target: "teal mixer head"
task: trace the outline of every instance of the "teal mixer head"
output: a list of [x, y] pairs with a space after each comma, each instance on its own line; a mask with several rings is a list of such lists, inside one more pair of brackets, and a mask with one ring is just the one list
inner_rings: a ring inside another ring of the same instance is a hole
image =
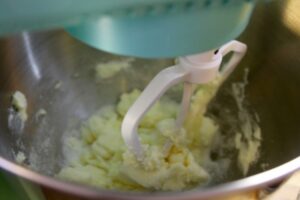
[[254, 6], [254, 0], [184, 0], [162, 1], [153, 3], [149, 0], [135, 5], [126, 6], [106, 12], [97, 19], [85, 21], [79, 25], [67, 28], [67, 31], [76, 38], [92, 46], [108, 52], [124, 55], [153, 58], [164, 57], [172, 57], [193, 54], [215, 48], [236, 37], [241, 33], [246, 26]]
[[255, 3], [255, 0], [109, 0], [105, 1], [97, 0], [91, 0], [87, 1], [79, 0], [53, 0], [49, 1], [31, 0], [22, 1], [14, 0], [0, 0], [1, 4], [0, 9], [0, 36], [22, 31], [27, 30], [47, 29], [65, 27], [70, 34], [87, 44], [112, 53], [144, 57], [168, 57], [181, 56], [200, 52], [215, 48], [236, 37], [240, 34], [246, 25]]

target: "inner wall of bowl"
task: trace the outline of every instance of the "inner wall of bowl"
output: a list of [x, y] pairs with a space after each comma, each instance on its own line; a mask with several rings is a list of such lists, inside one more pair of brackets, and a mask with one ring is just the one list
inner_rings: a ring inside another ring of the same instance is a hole
[[[137, 59], [132, 62], [133, 67], [116, 74], [113, 78], [105, 79], [98, 79], [95, 75], [94, 67], [101, 63], [113, 60], [121, 60], [126, 58], [105, 53], [89, 47], [75, 40], [63, 31], [51, 31], [36, 33], [27, 33], [0, 40], [0, 92], [0, 150], [1, 156], [14, 161], [14, 155], [20, 151], [25, 152], [32, 167], [43, 174], [52, 175], [58, 171], [62, 162], [62, 135], [69, 126], [80, 126], [80, 121], [86, 119], [103, 105], [116, 103], [120, 94], [136, 87], [142, 89], [155, 74], [161, 69], [172, 64], [173, 60], [153, 60]], [[299, 91], [300, 79], [300, 62], [298, 53], [300, 49], [300, 36], [283, 19], [283, 15], [287, 2], [274, 1], [265, 5], [259, 5], [249, 26], [240, 39], [248, 45], [248, 53], [229, 80], [224, 84], [209, 108], [208, 115], [217, 115], [219, 119], [226, 118], [226, 114], [222, 113], [223, 108], [234, 108], [230, 94], [231, 83], [242, 81], [245, 68], [250, 68], [249, 83], [246, 88], [246, 95], [248, 108], [259, 115], [263, 140], [259, 159], [256, 164], [251, 167], [248, 175], [258, 173], [284, 163], [298, 156], [300, 151], [298, 144], [300, 137], [300, 126], [298, 125], [300, 117], [300, 95]], [[27, 97], [29, 119], [23, 132], [10, 132], [7, 126], [8, 110], [11, 93], [17, 90], [23, 92]], [[241, 173], [237, 173], [235, 164], [222, 181], [227, 181], [241, 178]], [[35, 115], [41, 109], [45, 109], [47, 113], [46, 117], [40, 118]], [[179, 94], [168, 94], [179, 99]], [[268, 30], [273, 30], [271, 35]]]
[[[14, 56], [17, 60], [7, 59], [3, 70], [7, 78], [4, 83], [6, 97], [1, 99], [4, 103], [2, 125], [9, 136], [10, 145], [6, 145], [6, 151], [10, 153], [10, 159], [14, 161], [14, 157], [20, 152], [25, 153], [26, 157], [25, 163], [34, 170], [47, 175], [55, 175], [60, 169], [64, 161], [63, 148], [63, 139], [71, 134], [72, 129], [80, 128], [81, 123], [99, 110], [102, 106], [116, 104], [121, 94], [136, 88], [143, 89], [152, 78], [162, 69], [174, 64], [174, 60], [170, 59], [150, 60], [124, 57], [108, 54], [89, 47], [75, 40], [62, 31], [42, 33], [25, 33], [12, 42], [3, 41], [3, 46], [9, 46], [5, 54]], [[26, 95], [28, 103], [28, 112], [29, 118], [23, 131], [17, 131], [9, 130], [7, 126], [7, 110], [9, 106], [10, 95], [17, 89]], [[98, 77], [96, 69], [99, 64], [110, 62], [129, 62], [130, 67], [120, 71], [108, 78]], [[228, 157], [231, 161], [231, 167], [237, 172], [236, 155], [231, 153], [234, 149], [234, 132], [222, 131], [227, 133], [226, 137], [231, 144], [222, 157]], [[242, 173], [225, 173], [228, 171], [216, 172], [212, 169], [208, 169], [213, 175], [213, 183], [221, 182], [242, 177]], [[228, 89], [221, 90], [229, 95], [230, 103], [217, 100], [211, 104], [212, 109], [217, 106], [232, 110], [235, 105], [231, 93]], [[182, 84], [167, 92], [166, 96], [179, 102], [182, 94]], [[207, 114], [220, 120], [225, 116], [218, 116], [208, 110]], [[214, 151], [219, 154], [225, 150], [216, 147]], [[41, 109], [46, 111], [46, 115], [38, 115]], [[226, 117], [238, 118], [233, 110], [231, 116]], [[220, 162], [221, 167], [221, 160], [216, 160], [216, 163]], [[4, 152], [5, 157], [9, 155]], [[7, 139], [4, 133], [3, 138]]]

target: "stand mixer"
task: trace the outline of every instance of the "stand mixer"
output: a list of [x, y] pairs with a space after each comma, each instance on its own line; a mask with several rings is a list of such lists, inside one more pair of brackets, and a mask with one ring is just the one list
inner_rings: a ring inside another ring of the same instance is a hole
[[[205, 115], [215, 117], [226, 124], [220, 127], [224, 134], [232, 139], [227, 127], [234, 125], [228, 116], [227, 107], [236, 117], [234, 100], [231, 96], [232, 84], [244, 82], [243, 76], [245, 68], [249, 69], [249, 83], [245, 89], [246, 104], [258, 114], [263, 139], [259, 159], [254, 163], [246, 177], [242, 175], [237, 167], [229, 168], [231, 173], [223, 172], [224, 180], [206, 187], [200, 186], [187, 191], [175, 192], [164, 192], [160, 191], [136, 193], [110, 190], [101, 187], [96, 189], [84, 184], [65, 182], [53, 176], [59, 169], [61, 151], [63, 134], [73, 116], [81, 123], [103, 106], [118, 102], [121, 96], [134, 89], [142, 90], [159, 71], [173, 65], [179, 72], [184, 72], [183, 64], [196, 62], [198, 53], [208, 52], [208, 61], [213, 61], [215, 52], [223, 57], [226, 52], [222, 51], [222, 47], [237, 36], [202, 50], [174, 55], [180, 57], [174, 65], [174, 59], [134, 59], [131, 67], [121, 71], [112, 78], [99, 80], [95, 73], [95, 66], [112, 61], [123, 61], [129, 58], [102, 52], [72, 38], [66, 31], [58, 30], [19, 33], [24, 30], [42, 30], [63, 27], [70, 28], [92, 20], [84, 18], [71, 20], [66, 23], [65, 17], [71, 19], [69, 10], [74, 8], [69, 1], [36, 2], [34, 5], [20, 1], [2, 1], [0, 9], [1, 20], [0, 57], [1, 81], [0, 109], [1, 113], [0, 130], [0, 163], [1, 173], [9, 175], [8, 180], [15, 179], [28, 186], [33, 186], [48, 199], [181, 199], [212, 199], [232, 193], [238, 193], [254, 189], [261, 189], [277, 183], [286, 178], [299, 168], [299, 118], [300, 112], [298, 87], [300, 82], [299, 69], [299, 33], [296, 29], [298, 20], [297, 0], [257, 2], [248, 27], [239, 38], [247, 44], [249, 50], [241, 65], [236, 69], [234, 74], [221, 87], [218, 93], [207, 108]], [[29, 118], [22, 134], [16, 135], [8, 129], [7, 120], [11, 94], [18, 90], [27, 96]], [[160, 103], [167, 99], [177, 102], [172, 112], [173, 123], [176, 119], [176, 112], [180, 106], [181, 87], [175, 87], [164, 96]], [[23, 151], [30, 164], [36, 164], [29, 159], [32, 154], [37, 155], [37, 170], [15, 163], [14, 152]], [[47, 112], [45, 119], [49, 122], [45, 128], [40, 126], [40, 121], [35, 121], [34, 115], [41, 108], [45, 108]], [[130, 152], [126, 147], [121, 134], [122, 115], [116, 134], [123, 148]], [[114, 4], [121, 7], [129, 1], [113, 1], [101, 2], [101, 4]], [[143, 125], [143, 120], [138, 131], [142, 144], [145, 144]], [[186, 119], [193, 117], [195, 101], [193, 95], [191, 108]], [[27, 142], [22, 150], [17, 145], [19, 137]], [[89, 11], [98, 9], [89, 1], [88, 5], [81, 5], [81, 10], [89, 5]], [[235, 163], [237, 155], [229, 153], [224, 155]], [[222, 145], [216, 145], [217, 150], [230, 143], [221, 139]], [[51, 148], [45, 149], [42, 144], [48, 140]], [[63, 83], [58, 91], [53, 87], [59, 82]], [[54, 14], [51, 6], [54, 2], [58, 5]], [[189, 87], [190, 82], [181, 79], [185, 87]], [[232, 49], [234, 55], [243, 55], [238, 51]], [[165, 136], [159, 132], [150, 135]], [[29, 22], [23, 26], [20, 20]], [[180, 124], [182, 119], [178, 118], [176, 123]], [[27, 14], [36, 15], [29, 19]], [[163, 2], [153, 0], [153, 4]], [[28, 10], [38, 11], [40, 15]], [[156, 146], [157, 139], [151, 145]], [[162, 148], [165, 140], [159, 144]], [[44, 21], [43, 26], [37, 21]], [[54, 131], [49, 132], [49, 125]], [[54, 20], [49, 16], [57, 16]], [[65, 13], [63, 18], [59, 13]], [[13, 189], [18, 184], [12, 184]], [[147, 107], [143, 104], [143, 111]], [[198, 119], [184, 122], [198, 121]], [[222, 62], [227, 62], [227, 57]], [[50, 24], [45, 22], [52, 20]], [[91, 176], [97, 175], [91, 172]], [[21, 192], [15, 190], [15, 194]], [[215, 3], [220, 1], [210, 1]], [[202, 85], [198, 89], [206, 86]]]
[[[184, 93], [181, 108], [177, 120], [177, 126], [180, 127], [188, 110], [189, 100], [192, 94], [192, 83], [201, 84], [211, 81], [218, 75], [223, 56], [232, 51], [236, 52], [222, 72], [226, 78], [246, 52], [246, 45], [233, 40], [220, 48], [221, 45], [238, 36], [246, 26], [256, 1], [248, 0], [237, 1], [233, 0], [191, 0], [181, 1], [177, 0], [143, 1], [136, 0], [126, 1], [94, 1], [84, 2], [79, 0], [42, 2], [33, 0], [22, 2], [4, 0], [0, 9], [0, 35], [5, 35], [25, 30], [48, 29], [63, 26], [71, 35], [85, 43], [94, 47], [111, 53], [137, 57], [154, 58], [172, 57], [181, 56], [178, 65], [161, 71], [148, 86], [128, 112], [123, 121], [122, 130], [123, 137], [129, 149], [133, 151], [139, 160], [143, 160], [143, 153], [137, 135], [137, 127], [140, 120], [145, 113], [164, 92], [171, 86], [180, 82], [185, 82]], [[219, 46], [220, 50], [215, 51]]]

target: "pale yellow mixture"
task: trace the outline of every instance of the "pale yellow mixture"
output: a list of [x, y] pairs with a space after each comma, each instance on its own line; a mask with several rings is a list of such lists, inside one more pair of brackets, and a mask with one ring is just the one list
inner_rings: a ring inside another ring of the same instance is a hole
[[12, 99], [11, 103], [13, 107], [17, 110], [17, 115], [21, 120], [25, 122], [28, 118], [27, 111], [27, 101], [25, 96], [22, 92], [18, 91], [15, 91], [13, 95], [12, 94]]
[[[217, 136], [219, 129], [218, 125], [212, 119], [205, 116], [206, 109], [207, 105], [214, 96], [221, 82], [221, 79], [217, 79], [211, 83], [200, 87], [196, 91], [193, 97], [190, 112], [187, 117], [184, 126], [180, 131], [176, 130], [174, 125], [179, 106], [177, 103], [169, 99], [164, 99], [157, 103], [147, 114], [139, 126], [139, 135], [144, 148], [147, 149], [146, 154], [145, 161], [141, 163], [135, 157], [126, 147], [122, 139], [120, 131], [122, 120], [128, 109], [139, 95], [140, 91], [136, 90], [122, 95], [117, 105], [104, 107], [99, 112], [92, 116], [81, 126], [79, 135], [76, 135], [77, 130], [73, 130], [74, 134], [71, 134], [63, 140], [64, 146], [65, 162], [63, 167], [57, 176], [62, 179], [78, 182], [107, 189], [128, 190], [159, 190], [170, 191], [187, 189], [197, 185], [205, 184], [210, 180], [211, 176], [209, 172], [202, 165], [209, 160], [209, 156], [213, 140]], [[247, 173], [250, 164], [254, 162], [257, 157], [258, 148], [254, 150], [252, 159], [248, 156], [246, 165], [239, 164], [244, 173]], [[236, 136], [237, 148], [242, 148], [243, 153], [248, 153], [249, 147], [245, 144], [241, 142]], [[248, 129], [250, 135], [254, 134], [252, 130]], [[236, 134], [239, 135], [244, 134], [242, 131]]]

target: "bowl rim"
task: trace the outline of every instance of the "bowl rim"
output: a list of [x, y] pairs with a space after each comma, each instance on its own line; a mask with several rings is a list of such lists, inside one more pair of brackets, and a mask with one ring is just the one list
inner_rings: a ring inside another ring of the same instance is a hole
[[169, 200], [170, 198], [174, 200], [193, 199], [198, 199], [202, 198], [215, 197], [227, 194], [255, 189], [277, 183], [294, 172], [300, 169], [300, 155], [292, 160], [266, 171], [234, 181], [206, 188], [196, 188], [191, 190], [174, 192], [135, 192], [106, 190], [77, 183], [69, 182], [41, 174], [14, 163], [0, 156], [0, 168], [11, 173], [34, 183], [42, 185], [61, 192], [93, 199], [97, 198], [118, 199], [129, 199], [133, 200], [142, 199]]

